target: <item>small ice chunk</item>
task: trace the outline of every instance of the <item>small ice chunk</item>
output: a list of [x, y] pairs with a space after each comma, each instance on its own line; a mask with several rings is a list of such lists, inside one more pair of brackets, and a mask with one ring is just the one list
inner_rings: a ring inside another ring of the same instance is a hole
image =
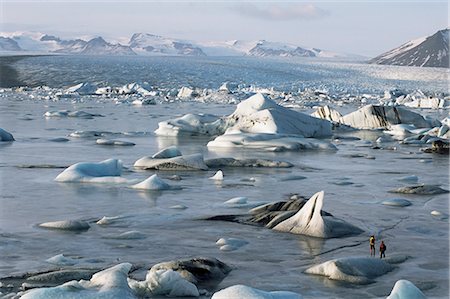
[[226, 205], [243, 205], [248, 203], [247, 197], [235, 197], [230, 199], [223, 203]]
[[233, 251], [238, 249], [242, 247], [247, 244], [248, 244], [248, 242], [244, 240], [236, 238], [220, 238], [217, 242], [216, 240], [216, 245], [220, 246], [220, 250], [223, 251]]
[[58, 255], [52, 257], [46, 260], [46, 262], [53, 264], [60, 265], [73, 265], [77, 264], [77, 261], [73, 260], [75, 259], [69, 258], [67, 257], [62, 254], [58, 254]]
[[82, 231], [87, 230], [91, 227], [90, 226], [86, 221], [80, 220], [63, 220], [59, 221], [47, 222], [39, 224], [38, 226], [42, 228], [55, 229], [61, 230], [76, 231]]
[[169, 208], [173, 209], [182, 210], [189, 208], [187, 206], [183, 205], [179, 204], [181, 205], [174, 205]]
[[224, 179], [224, 176], [222, 170], [218, 170], [215, 175], [209, 178], [209, 179], [214, 180], [220, 181]]
[[12, 134], [1, 128], [0, 129], [0, 142], [6, 142], [13, 141], [15, 140]]
[[385, 205], [393, 206], [402, 207], [410, 206], [412, 203], [408, 200], [400, 198], [394, 198], [392, 199], [388, 199], [383, 201], [382, 204]]
[[101, 225], [107, 225], [111, 224], [115, 222], [119, 219], [123, 218], [119, 216], [117, 216], [109, 217], [105, 216], [96, 222], [96, 224]]
[[122, 161], [115, 159], [109, 159], [96, 163], [81, 162], [74, 164], [67, 168], [55, 178], [55, 181], [64, 182], [122, 182], [126, 179], [118, 178], [122, 172]]
[[155, 174], [140, 183], [131, 186], [131, 188], [145, 190], [168, 190], [173, 188], [168, 184], [161, 180], [157, 174]]
[[127, 141], [110, 139], [105, 139], [101, 138], [103, 139], [98, 139], [96, 140], [96, 144], [102, 145], [117, 146], [134, 146], [135, 144], [135, 143]]
[[415, 175], [412, 175], [408, 176], [400, 177], [398, 180], [400, 181], [412, 183], [417, 183], [419, 178], [417, 178], [419, 177]]

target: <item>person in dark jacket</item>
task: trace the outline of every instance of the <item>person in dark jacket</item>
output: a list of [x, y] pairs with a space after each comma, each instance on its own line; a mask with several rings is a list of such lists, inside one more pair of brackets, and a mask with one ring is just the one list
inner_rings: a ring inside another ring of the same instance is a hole
[[381, 241], [380, 248], [380, 259], [384, 257], [385, 259], [385, 252], [387, 247], [386, 246], [384, 242], [385, 241]]

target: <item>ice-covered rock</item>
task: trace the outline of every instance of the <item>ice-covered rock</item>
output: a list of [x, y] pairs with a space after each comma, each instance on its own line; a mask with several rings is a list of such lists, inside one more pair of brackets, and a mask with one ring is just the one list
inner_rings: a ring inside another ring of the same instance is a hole
[[98, 88], [97, 86], [91, 83], [81, 83], [66, 89], [66, 92], [71, 93], [77, 93], [81, 95], [92, 95], [96, 93], [96, 91]]
[[378, 277], [387, 273], [394, 269], [394, 266], [393, 266], [384, 260], [371, 257], [349, 257], [347, 258], [341, 258], [330, 260], [318, 265], [313, 266], [305, 270], [305, 273], [325, 276], [333, 280], [338, 280], [358, 284], [366, 284], [372, 282], [374, 278]]
[[236, 110], [228, 118], [229, 124], [233, 124], [227, 130], [226, 134], [233, 132], [254, 133], [277, 134], [284, 134], [299, 135], [305, 137], [324, 137], [331, 136], [331, 124], [329, 121], [316, 118], [309, 115], [292, 110], [279, 105], [262, 94], [256, 94], [246, 100], [238, 104]]
[[317, 109], [314, 113], [310, 114], [313, 116], [321, 119], [325, 119], [334, 122], [338, 122], [342, 115], [336, 110], [327, 105], [317, 108]]
[[64, 182], [96, 182], [100, 183], [105, 182], [114, 182], [121, 183], [126, 182], [126, 179], [120, 177], [122, 170], [122, 161], [115, 159], [109, 159], [96, 163], [82, 162], [74, 164], [67, 168], [55, 178], [55, 181]]
[[321, 212], [323, 204], [324, 190], [313, 195], [296, 214], [276, 225], [273, 229], [279, 231], [305, 235], [322, 238], [328, 238], [341, 237], [350, 235], [359, 234], [363, 231], [357, 227], [333, 216], [322, 215]]
[[329, 142], [313, 138], [307, 138], [291, 135], [272, 134], [260, 133], [228, 133], [217, 137], [213, 140], [207, 143], [207, 147], [212, 149], [217, 148], [244, 148], [257, 149], [271, 151], [296, 151], [310, 149], [337, 150], [336, 146]]
[[131, 188], [143, 190], [167, 190], [174, 189], [174, 188], [162, 180], [161, 180], [157, 174], [154, 174], [145, 180], [137, 184], [131, 186]]
[[183, 297], [199, 297], [199, 292], [196, 285], [183, 278], [178, 272], [168, 269], [159, 269], [157, 270], [152, 267], [148, 272], [144, 281], [139, 281], [129, 280], [130, 287], [133, 289], [138, 296], [144, 298], [156, 296]]
[[426, 297], [419, 288], [418, 288], [411, 282], [407, 280], [398, 280], [395, 284], [390, 294], [386, 299], [425, 299]]
[[372, 105], [367, 105], [358, 110], [343, 116], [339, 121], [339, 122], [352, 127], [360, 129], [389, 129], [392, 125], [401, 124], [409, 124], [413, 125], [417, 128], [428, 128], [432, 126], [422, 115], [411, 111], [404, 108]]
[[61, 230], [74, 231], [84, 231], [89, 229], [90, 227], [89, 223], [85, 221], [81, 220], [62, 220], [60, 221], [55, 221], [42, 223], [38, 225], [38, 226], [42, 228], [53, 229]]
[[109, 139], [102, 138], [96, 140], [96, 144], [102, 145], [113, 146], [134, 146], [135, 144], [135, 143], [128, 141], [121, 140]]
[[231, 268], [222, 262], [214, 258], [207, 258], [199, 257], [199, 258], [175, 260], [176, 261], [163, 262], [155, 265], [151, 268], [153, 271], [164, 270], [171, 270], [176, 271], [185, 279], [193, 283], [198, 287], [206, 284], [209, 285], [222, 281], [231, 270]]
[[287, 291], [270, 291], [270, 292], [257, 289], [248, 286], [242, 285], [234, 285], [227, 288], [221, 290], [213, 294], [212, 299], [302, 299], [303, 297], [299, 294], [293, 292]]
[[283, 161], [278, 161], [263, 159], [246, 159], [224, 158], [214, 158], [205, 160], [206, 165], [211, 168], [226, 167], [257, 167], [280, 168], [288, 168], [293, 167], [293, 164]]
[[15, 140], [12, 134], [1, 128], [0, 129], [0, 142], [6, 142], [13, 141]]
[[188, 169], [193, 170], [207, 170], [208, 168], [203, 159], [203, 155], [199, 154], [193, 154], [191, 155], [178, 156], [170, 158], [155, 159], [151, 157], [144, 157], [138, 160], [134, 163], [134, 167], [144, 169], [174, 170], [184, 170]]
[[430, 185], [420, 184], [422, 185], [406, 186], [391, 190], [388, 192], [396, 193], [409, 194], [430, 195], [447, 193], [450, 191], [441, 188], [437, 185]]
[[186, 114], [184, 116], [170, 120], [161, 122], [158, 124], [159, 128], [155, 130], [155, 134], [159, 136], [176, 136], [185, 135], [189, 136], [202, 135], [210, 135], [210, 136], [222, 134], [225, 130], [225, 125], [224, 121], [216, 116], [208, 114]]
[[79, 299], [86, 298], [90, 299], [111, 298], [135, 299], [135, 297], [127, 282], [127, 277], [132, 265], [128, 263], [122, 263], [94, 274], [90, 280], [71, 281], [56, 287], [34, 289], [26, 292], [21, 298], [30, 299], [65, 298]]
[[153, 159], [160, 159], [171, 158], [179, 156], [182, 156], [182, 154], [180, 150], [175, 146], [169, 146], [159, 151], [153, 155], [152, 156]]
[[215, 174], [215, 175], [209, 178], [209, 179], [218, 181], [222, 181], [224, 178], [224, 176], [222, 170], [218, 170]]

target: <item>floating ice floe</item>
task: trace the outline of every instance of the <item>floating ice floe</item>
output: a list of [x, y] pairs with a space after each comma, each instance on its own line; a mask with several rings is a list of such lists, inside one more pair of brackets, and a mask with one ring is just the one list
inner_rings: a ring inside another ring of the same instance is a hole
[[224, 121], [220, 118], [216, 116], [208, 114], [187, 114], [181, 117], [166, 121], [160, 122], [157, 130], [155, 130], [155, 134], [159, 136], [176, 136], [185, 135], [190, 136], [203, 135], [207, 135], [209, 136], [221, 134], [225, 131], [225, 125]]
[[293, 167], [293, 164], [283, 161], [278, 161], [263, 159], [240, 159], [230, 158], [214, 158], [205, 160], [205, 164], [211, 168], [226, 167], [258, 167], [279, 168], [288, 168]]
[[410, 176], [406, 176], [398, 178], [399, 181], [413, 183], [417, 183], [419, 179], [418, 176], [414, 175], [408, 175]]
[[389, 192], [396, 193], [410, 194], [427, 195], [431, 195], [447, 193], [450, 191], [441, 188], [437, 185], [429, 185], [421, 184], [423, 185], [408, 186], [395, 189], [389, 191]]
[[182, 155], [181, 151], [175, 146], [170, 146], [168, 147], [163, 149], [159, 151], [153, 155], [152, 156], [153, 159], [160, 159], [177, 157]]
[[391, 206], [402, 207], [410, 206], [412, 203], [408, 200], [400, 198], [395, 198], [393, 199], [388, 199], [383, 201], [382, 204], [385, 205]]
[[244, 240], [236, 238], [220, 238], [220, 239], [216, 241], [216, 245], [217, 245], [221, 248], [218, 248], [222, 251], [233, 251], [238, 249], [242, 247], [247, 244], [248, 244], [248, 242]]
[[393, 270], [394, 266], [382, 259], [370, 257], [349, 257], [347, 258], [341, 258], [330, 260], [318, 265], [313, 266], [305, 270], [305, 273], [325, 276], [332, 280], [338, 280], [356, 284], [366, 284], [372, 282], [374, 278], [381, 276]]
[[134, 146], [135, 144], [135, 143], [127, 141], [122, 140], [108, 139], [101, 138], [96, 140], [96, 144], [100, 145], [115, 146]]
[[128, 181], [124, 178], [120, 177], [122, 170], [122, 161], [115, 159], [109, 159], [96, 163], [82, 162], [72, 165], [66, 169], [55, 178], [55, 181], [64, 182], [81, 182], [104, 183], [125, 183]]
[[90, 280], [70, 281], [59, 286], [47, 288], [40, 288], [31, 290], [24, 293], [21, 298], [28, 299], [67, 298], [112, 298], [135, 299], [132, 289], [128, 285], [127, 277], [132, 265], [128, 263], [122, 263], [94, 274]]
[[352, 127], [360, 129], [389, 129], [392, 125], [403, 124], [413, 125], [417, 128], [428, 128], [432, 127], [437, 123], [433, 122], [432, 123], [421, 115], [404, 108], [372, 105], [367, 105], [356, 111], [345, 115], [339, 120], [339, 122]]
[[153, 98], [146, 98], [142, 99], [137, 99], [132, 102], [133, 105], [137, 106], [141, 106], [154, 105], [156, 104], [156, 100]]
[[433, 96], [429, 96], [425, 95], [422, 91], [419, 90], [412, 93], [402, 97], [402, 95], [395, 100], [395, 104], [402, 105], [413, 108], [439, 109], [445, 109], [450, 107], [450, 99], [444, 98], [440, 98]]
[[241, 207], [242, 205], [246, 205], [248, 204], [248, 200], [247, 197], [234, 197], [224, 202], [224, 205], [229, 206], [236, 206]]
[[181, 87], [177, 95], [178, 98], [185, 99], [196, 97], [199, 95], [198, 92], [193, 89], [189, 87]]
[[14, 141], [15, 140], [12, 134], [1, 128], [0, 129], [0, 140], [1, 142], [5, 142]]
[[58, 118], [69, 117], [78, 118], [91, 119], [95, 117], [100, 117], [104, 116], [100, 114], [95, 114], [87, 112], [80, 110], [75, 111], [65, 110], [60, 110], [56, 111], [48, 111], [43, 114], [47, 118]]
[[113, 216], [109, 217], [107, 216], [103, 216], [101, 219], [96, 222], [96, 224], [101, 225], [109, 225], [114, 223], [125, 217], [121, 216]]
[[270, 151], [295, 151], [309, 149], [314, 150], [318, 149], [325, 150], [337, 150], [336, 146], [329, 142], [312, 138], [306, 138], [290, 135], [259, 133], [239, 133], [237, 132], [233, 133], [229, 132], [216, 138], [208, 143], [207, 147], [211, 149], [218, 148], [243, 148], [258, 149]]
[[411, 282], [407, 280], [398, 280], [395, 284], [390, 294], [386, 299], [425, 299], [426, 297], [419, 288], [418, 288]]
[[285, 291], [270, 291], [270, 292], [257, 289], [248, 286], [242, 285], [234, 285], [227, 288], [221, 290], [213, 294], [212, 299], [273, 299], [302, 299], [303, 297], [299, 294], [293, 292]]
[[342, 220], [329, 215], [322, 215], [321, 212], [323, 204], [324, 192], [322, 191], [313, 195], [296, 214], [277, 224], [273, 229], [279, 231], [305, 235], [322, 238], [330, 238], [341, 237], [351, 235], [360, 234], [363, 230]]
[[90, 227], [89, 223], [85, 221], [81, 220], [63, 220], [59, 221], [47, 222], [39, 224], [38, 226], [42, 228], [61, 230], [72, 231], [85, 231], [89, 229]]
[[141, 158], [134, 163], [134, 167], [144, 169], [174, 170], [207, 170], [208, 168], [203, 159], [203, 154], [194, 154], [190, 155], [177, 156], [170, 158], [159, 158], [145, 157]]
[[159, 177], [157, 174], [154, 174], [145, 180], [137, 184], [131, 186], [131, 188], [143, 190], [155, 191], [162, 190], [167, 190], [180, 189], [180, 188], [172, 186], [168, 184], [161, 179]]
[[222, 170], [218, 170], [215, 174], [215, 175], [209, 178], [209, 179], [218, 181], [222, 181], [224, 178], [224, 176]]

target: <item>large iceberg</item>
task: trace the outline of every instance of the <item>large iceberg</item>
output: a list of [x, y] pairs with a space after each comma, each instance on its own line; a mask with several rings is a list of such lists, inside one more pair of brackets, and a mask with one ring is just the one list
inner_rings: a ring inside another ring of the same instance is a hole
[[420, 289], [416, 287], [413, 283], [407, 280], [398, 280], [395, 284], [390, 294], [386, 299], [425, 299], [426, 297], [421, 291]]
[[269, 291], [271, 292], [264, 291], [247, 286], [243, 285], [234, 285], [227, 288], [221, 290], [213, 294], [212, 299], [299, 299], [304, 298], [299, 294], [287, 291]]
[[320, 191], [312, 196], [302, 208], [294, 215], [276, 225], [273, 229], [279, 231], [288, 232], [296, 234], [300, 234], [322, 238], [330, 238], [341, 237], [350, 235], [359, 234], [364, 231], [357, 227], [342, 220], [329, 215], [322, 215], [321, 211], [323, 205], [324, 191]]
[[385, 274], [393, 270], [394, 266], [381, 259], [370, 257], [351, 257], [347, 258], [341, 258], [330, 260], [318, 265], [313, 266], [305, 270], [305, 273], [325, 276], [333, 280], [338, 280], [358, 284], [366, 284], [372, 282], [373, 279], [377, 277]]
[[236, 110], [228, 118], [228, 122], [233, 125], [227, 130], [235, 132], [276, 134], [299, 135], [305, 137], [324, 137], [331, 136], [331, 124], [329, 121], [316, 118], [309, 115], [292, 110], [279, 105], [261, 94], [256, 94], [246, 100], [238, 104]]
[[343, 116], [339, 121], [339, 122], [352, 127], [360, 129], [389, 129], [392, 125], [401, 124], [411, 124], [418, 128], [428, 128], [434, 125], [429, 123], [429, 121], [419, 114], [400, 107], [381, 106], [371, 105], [367, 105], [358, 110]]
[[0, 129], [0, 140], [1, 142], [5, 142], [14, 141], [15, 140], [12, 134], [1, 128]]
[[55, 181], [64, 182], [95, 182], [99, 183], [108, 182], [117, 182], [121, 183], [126, 182], [126, 179], [120, 177], [122, 170], [122, 161], [115, 159], [109, 159], [96, 163], [82, 162], [74, 164], [67, 168], [55, 178]]

